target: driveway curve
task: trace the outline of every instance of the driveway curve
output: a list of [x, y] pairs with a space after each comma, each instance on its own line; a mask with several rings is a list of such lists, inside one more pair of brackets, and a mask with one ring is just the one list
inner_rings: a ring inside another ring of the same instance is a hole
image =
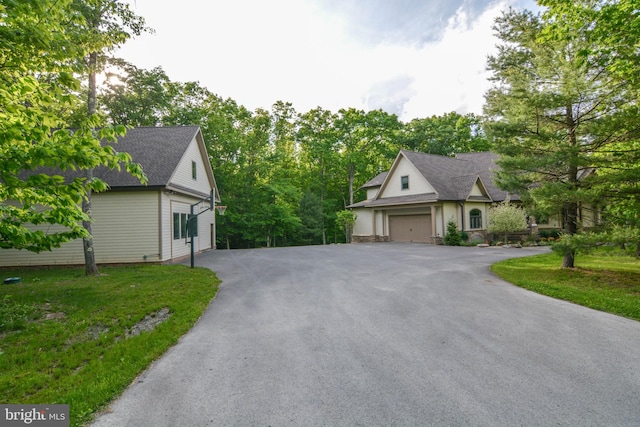
[[213, 251], [197, 257], [196, 264], [215, 270], [223, 281], [218, 295], [196, 326], [134, 383], [94, 422], [93, 426], [429, 426], [609, 426], [640, 425], [640, 323], [535, 294], [501, 281], [489, 271], [489, 265], [499, 260], [539, 253], [541, 249], [511, 249], [448, 247], [417, 244], [378, 243], [250, 250]]

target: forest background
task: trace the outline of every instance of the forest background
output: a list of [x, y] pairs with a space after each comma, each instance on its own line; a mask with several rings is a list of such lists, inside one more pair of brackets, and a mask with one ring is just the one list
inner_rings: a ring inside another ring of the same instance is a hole
[[119, 62], [113, 65], [98, 96], [98, 103], [111, 124], [123, 124], [130, 127], [151, 126], [200, 125], [221, 196], [221, 204], [228, 206], [225, 216], [218, 216], [218, 248], [240, 248], [339, 243], [347, 239], [336, 214], [365, 196], [364, 191], [357, 191], [361, 186], [381, 172], [388, 170], [400, 149], [405, 149], [449, 156], [456, 153], [488, 150], [489, 145], [482, 131], [480, 117], [473, 114], [462, 115], [455, 112], [402, 123], [396, 115], [379, 110], [367, 111], [349, 108], [333, 112], [319, 107], [303, 113], [298, 113], [290, 102], [276, 101], [270, 110], [258, 109], [251, 111], [229, 98], [223, 99], [196, 82], [172, 82], [160, 66], [151, 70], [140, 69], [131, 64]]

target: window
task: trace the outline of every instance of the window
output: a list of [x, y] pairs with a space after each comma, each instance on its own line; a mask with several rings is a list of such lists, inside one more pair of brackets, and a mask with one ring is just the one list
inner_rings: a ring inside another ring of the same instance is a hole
[[195, 161], [192, 161], [192, 178], [195, 180], [197, 180], [197, 165]]
[[180, 213], [181, 233], [181, 237], [183, 238], [187, 237], [187, 215], [186, 213], [182, 213], [181, 215]]
[[481, 229], [482, 227], [482, 214], [480, 210], [478, 209], [474, 209], [470, 211], [470, 228], [473, 229]]
[[401, 189], [404, 190], [409, 189], [409, 177], [407, 176], [402, 176], [401, 179]]
[[[183, 213], [173, 213], [173, 238], [176, 239], [191, 237], [189, 233], [193, 233], [194, 238], [198, 236], [198, 219], [197, 215], [193, 215], [193, 217], [189, 214]], [[191, 221], [188, 222], [189, 218], [193, 218]]]
[[181, 229], [180, 222], [180, 214], [178, 213], [173, 213], [173, 238], [176, 239], [180, 239], [180, 233]]

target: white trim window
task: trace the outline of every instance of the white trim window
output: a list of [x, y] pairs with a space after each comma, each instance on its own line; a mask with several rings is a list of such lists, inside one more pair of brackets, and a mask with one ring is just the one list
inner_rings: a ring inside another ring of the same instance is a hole
[[470, 216], [470, 228], [473, 229], [482, 229], [482, 213], [480, 209], [472, 209], [469, 214]]
[[409, 176], [401, 176], [401, 190], [408, 190], [409, 188]]

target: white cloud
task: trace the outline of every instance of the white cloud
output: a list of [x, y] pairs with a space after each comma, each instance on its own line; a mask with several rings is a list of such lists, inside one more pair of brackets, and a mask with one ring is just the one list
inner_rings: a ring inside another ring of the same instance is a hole
[[157, 33], [153, 35], [144, 35], [127, 43], [118, 54], [139, 67], [148, 69], [161, 65], [173, 81], [196, 81], [221, 96], [232, 98], [249, 109], [268, 108], [278, 100], [292, 102], [297, 111], [304, 112], [319, 106], [336, 112], [341, 108], [383, 108], [400, 115], [404, 120], [455, 111], [480, 113], [486, 82], [486, 56], [495, 43], [491, 34], [492, 21], [510, 0], [503, 0], [490, 6], [479, 16], [463, 5], [457, 11], [438, 40], [422, 43], [395, 38], [396, 42], [375, 44], [352, 37], [350, 17], [326, 8], [317, 0], [240, 0], [228, 1], [184, 0], [178, 3], [171, 0], [130, 0], [135, 12], [144, 17]]

